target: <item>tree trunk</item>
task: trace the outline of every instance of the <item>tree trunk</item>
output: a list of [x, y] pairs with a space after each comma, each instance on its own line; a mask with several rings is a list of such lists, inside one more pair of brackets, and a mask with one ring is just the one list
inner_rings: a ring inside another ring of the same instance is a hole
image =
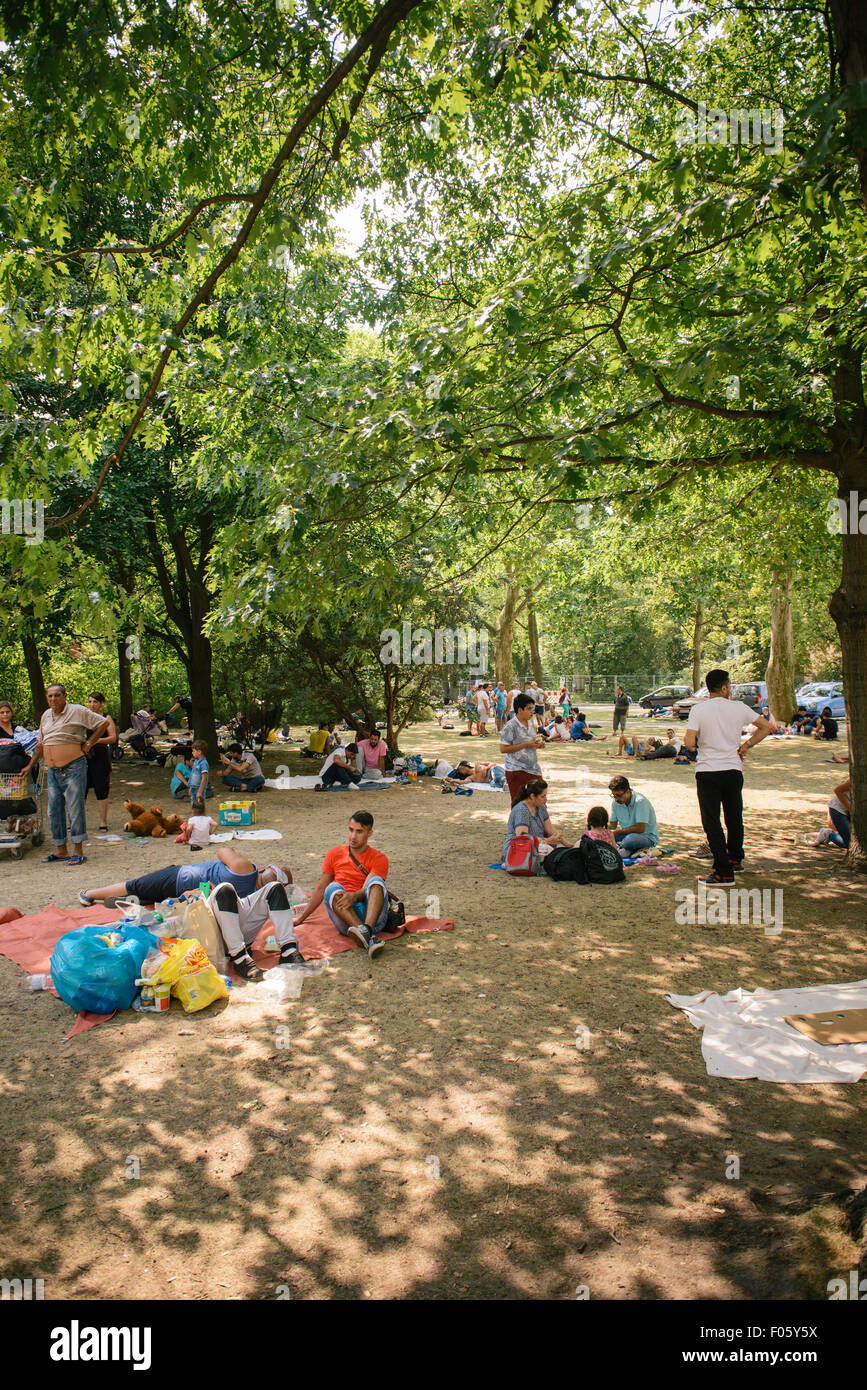
[[527, 607], [527, 626], [531, 668], [534, 681], [539, 688], [543, 686], [543, 674], [539, 646], [538, 632], [532, 591], [528, 589], [526, 597]]
[[149, 708], [153, 705], [152, 676], [152, 665], [145, 637], [139, 631], [139, 656], [143, 701], [143, 705]]
[[518, 605], [518, 585], [513, 575], [506, 575], [505, 579], [506, 589], [503, 606], [498, 616], [495, 627], [495, 682], [503, 681], [509, 689], [514, 680], [513, 659], [513, 649], [515, 622], [522, 605]]
[[34, 716], [37, 723], [47, 708], [46, 689], [39, 654], [34, 636], [32, 607], [24, 607], [22, 618], [21, 643], [31, 691]]
[[793, 579], [791, 566], [784, 569], [772, 571], [771, 606], [771, 640], [769, 660], [766, 675], [770, 714], [781, 723], [789, 723], [796, 710], [794, 667], [794, 652], [791, 599]]
[[701, 685], [701, 649], [704, 627], [704, 608], [703, 599], [698, 599], [696, 606], [692, 646], [692, 677], [693, 691], [697, 691]]
[[[186, 667], [192, 704], [193, 724], [196, 738], [207, 742], [209, 759], [213, 768], [217, 756], [216, 723], [212, 683], [212, 670], [213, 658], [211, 645], [207, 636], [200, 629], [191, 631], [187, 637], [187, 655]], [[212, 785], [216, 785], [213, 773]]]
[[119, 637], [117, 641], [117, 648], [120, 702], [118, 718], [118, 726], [121, 731], [130, 728], [133, 710], [132, 676], [131, 665], [127, 652], [127, 637]]
[[[862, 0], [829, 0], [828, 9], [832, 18], [834, 58], [837, 78], [842, 88], [858, 87], [867, 75], [867, 11]], [[856, 146], [859, 188], [865, 208], [867, 208], [867, 150], [862, 139], [858, 139]], [[857, 130], [860, 111], [856, 104], [847, 109], [847, 122], [853, 131]]]
[[[851, 783], [851, 840], [848, 858], [849, 866], [861, 872], [867, 872], [867, 535], [858, 530], [859, 516], [850, 516], [847, 510], [841, 536], [842, 556], [842, 573], [840, 585], [832, 595], [828, 607], [839, 634], [842, 651]], [[850, 491], [855, 489], [862, 498], [867, 488], [867, 459], [839, 479], [838, 496], [848, 507]]]

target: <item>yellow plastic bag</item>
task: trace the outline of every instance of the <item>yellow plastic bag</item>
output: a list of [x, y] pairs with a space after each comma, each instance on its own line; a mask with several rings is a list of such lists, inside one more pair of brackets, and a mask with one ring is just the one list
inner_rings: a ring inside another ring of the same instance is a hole
[[194, 1012], [205, 1008], [217, 999], [229, 997], [227, 986], [211, 963], [201, 943], [195, 939], [159, 938], [158, 945], [166, 957], [151, 983], [167, 983], [171, 985], [171, 991], [181, 1002], [185, 1012]]
[[173, 987], [172, 992], [181, 1002], [185, 1012], [194, 1012], [205, 1008], [219, 999], [228, 997], [228, 988], [213, 966], [209, 964], [206, 968], [180, 978]]

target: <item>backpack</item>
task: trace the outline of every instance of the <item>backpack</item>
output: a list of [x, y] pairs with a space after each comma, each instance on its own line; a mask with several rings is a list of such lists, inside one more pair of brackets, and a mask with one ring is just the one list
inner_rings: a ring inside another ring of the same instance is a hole
[[539, 870], [540, 858], [538, 852], [539, 841], [537, 837], [529, 836], [516, 836], [511, 839], [507, 847], [503, 862], [503, 867], [506, 872], [514, 876], [536, 876]]
[[585, 834], [581, 839], [578, 848], [583, 858], [587, 874], [587, 879], [590, 883], [609, 884], [625, 880], [625, 875], [622, 860], [618, 852], [605, 842], [593, 839]]
[[0, 773], [18, 773], [30, 760], [30, 756], [22, 745], [16, 742], [4, 740], [0, 745]]
[[569, 848], [563, 847], [558, 847], [542, 859], [542, 870], [544, 874], [556, 881], [568, 881], [585, 884], [589, 881], [583, 855], [578, 847]]

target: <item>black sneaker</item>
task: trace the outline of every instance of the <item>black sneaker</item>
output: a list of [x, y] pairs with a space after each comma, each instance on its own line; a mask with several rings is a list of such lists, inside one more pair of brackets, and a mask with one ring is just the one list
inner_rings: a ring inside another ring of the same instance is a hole
[[368, 950], [371, 943], [370, 931], [366, 925], [360, 923], [356, 926], [350, 926], [347, 930], [347, 935], [353, 939], [362, 949]]
[[729, 866], [732, 871], [736, 873], [743, 872], [744, 870], [744, 860], [729, 860]]
[[714, 872], [708, 875], [699, 876], [697, 881], [712, 885], [730, 886], [736, 882], [733, 874], [727, 875], [721, 875]]
[[253, 960], [249, 953], [245, 952], [244, 954], [236, 957], [230, 957], [231, 963], [234, 969], [241, 978], [251, 982], [261, 981], [264, 977], [263, 973]]
[[368, 954], [371, 959], [383, 949], [386, 944], [375, 935], [371, 935], [368, 947]]
[[305, 963], [304, 959], [296, 945], [287, 944], [281, 950], [279, 955], [278, 964], [283, 965], [302, 965]]

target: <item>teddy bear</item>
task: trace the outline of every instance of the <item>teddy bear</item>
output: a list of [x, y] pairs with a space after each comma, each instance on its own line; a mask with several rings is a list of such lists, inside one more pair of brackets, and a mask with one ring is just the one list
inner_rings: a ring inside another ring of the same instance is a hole
[[183, 822], [178, 815], [165, 816], [160, 806], [154, 805], [148, 810], [136, 803], [127, 800], [124, 804], [131, 818], [124, 826], [124, 830], [139, 836], [163, 837], [168, 833], [177, 833], [181, 828]]

